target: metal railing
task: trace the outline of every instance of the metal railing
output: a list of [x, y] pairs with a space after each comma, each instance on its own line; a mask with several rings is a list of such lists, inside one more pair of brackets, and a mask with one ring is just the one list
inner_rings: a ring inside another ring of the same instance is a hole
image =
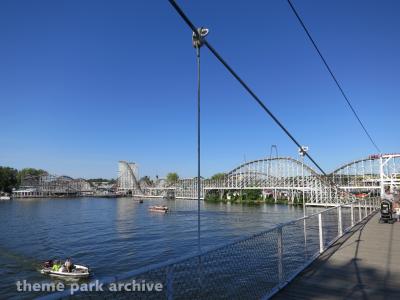
[[[142, 268], [137, 270], [100, 281], [106, 286], [112, 283], [127, 283], [135, 281], [135, 283], [161, 283], [163, 287], [161, 292], [149, 292], [137, 291], [121, 292], [106, 291], [75, 294], [74, 297], [83, 298], [106, 298], [173, 299], [268, 299], [287, 284], [318, 257], [323, 252], [338, 239], [377, 209], [380, 202], [378, 198], [368, 198], [354, 203], [333, 207], [317, 213], [279, 225], [271, 229], [201, 253]], [[61, 293], [50, 294], [41, 299], [58, 299], [71, 297], [68, 290]]]

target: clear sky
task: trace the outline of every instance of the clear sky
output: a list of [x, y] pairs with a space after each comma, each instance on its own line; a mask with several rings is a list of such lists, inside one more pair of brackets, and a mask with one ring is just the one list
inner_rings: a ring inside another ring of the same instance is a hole
[[[195, 52], [191, 45], [191, 32], [166, 0], [146, 1], [53, 1], [33, 1], [1, 0], [0, 5], [0, 164], [17, 168], [30, 167], [42, 168], [56, 174], [78, 177], [116, 177], [118, 160], [134, 161], [140, 165], [140, 175], [162, 175], [175, 170], [182, 177], [196, 176], [196, 75]], [[302, 144], [309, 146], [311, 154], [328, 172], [341, 164], [376, 152], [350, 111], [294, 16], [285, 0], [249, 0], [245, 1], [179, 0], [180, 4], [195, 24], [210, 28], [208, 40], [246, 81]], [[400, 1], [379, 1], [355, 0], [326, 1], [292, 0], [368, 129], [383, 152], [400, 152], [399, 124], [400, 120]], [[203, 177], [229, 170], [244, 161], [269, 156], [271, 144], [277, 144], [280, 155], [297, 157], [297, 149], [205, 47], [202, 51], [202, 124]]]

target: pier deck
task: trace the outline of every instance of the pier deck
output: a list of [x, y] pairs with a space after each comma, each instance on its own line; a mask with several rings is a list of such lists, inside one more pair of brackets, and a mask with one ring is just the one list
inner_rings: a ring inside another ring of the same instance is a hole
[[339, 240], [286, 287], [273, 297], [274, 300], [279, 299], [399, 299], [400, 295], [400, 223], [391, 224], [378, 224], [380, 214], [378, 213], [371, 218], [363, 222]]

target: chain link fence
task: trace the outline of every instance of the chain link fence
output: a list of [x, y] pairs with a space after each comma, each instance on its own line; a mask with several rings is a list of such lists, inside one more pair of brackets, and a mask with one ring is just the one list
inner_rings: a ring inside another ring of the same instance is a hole
[[[343, 205], [327, 209], [319, 213], [279, 225], [272, 229], [210, 250], [199, 254], [147, 267], [131, 272], [102, 280], [106, 291], [98, 292], [81, 292], [72, 298], [93, 299], [217, 299], [267, 299], [283, 287], [320, 255], [323, 251], [354, 226], [376, 210], [379, 205], [379, 200], [375, 198], [370, 198], [348, 205]], [[51, 294], [41, 299], [62, 299], [70, 298], [70, 290], [60, 293]], [[136, 291], [115, 291], [110, 286], [129, 283], [132, 290], [134, 285]], [[162, 284], [162, 291], [149, 292], [146, 288], [146, 284]]]

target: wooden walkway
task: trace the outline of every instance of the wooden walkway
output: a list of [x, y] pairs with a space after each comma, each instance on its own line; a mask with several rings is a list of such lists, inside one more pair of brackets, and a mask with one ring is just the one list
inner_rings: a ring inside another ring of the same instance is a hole
[[317, 260], [298, 276], [295, 280], [273, 297], [274, 300], [281, 299], [385, 299], [400, 299], [400, 222], [392, 225], [388, 224], [378, 224], [379, 214], [375, 214], [368, 220], [357, 226], [348, 234], [344, 236], [323, 254]]

